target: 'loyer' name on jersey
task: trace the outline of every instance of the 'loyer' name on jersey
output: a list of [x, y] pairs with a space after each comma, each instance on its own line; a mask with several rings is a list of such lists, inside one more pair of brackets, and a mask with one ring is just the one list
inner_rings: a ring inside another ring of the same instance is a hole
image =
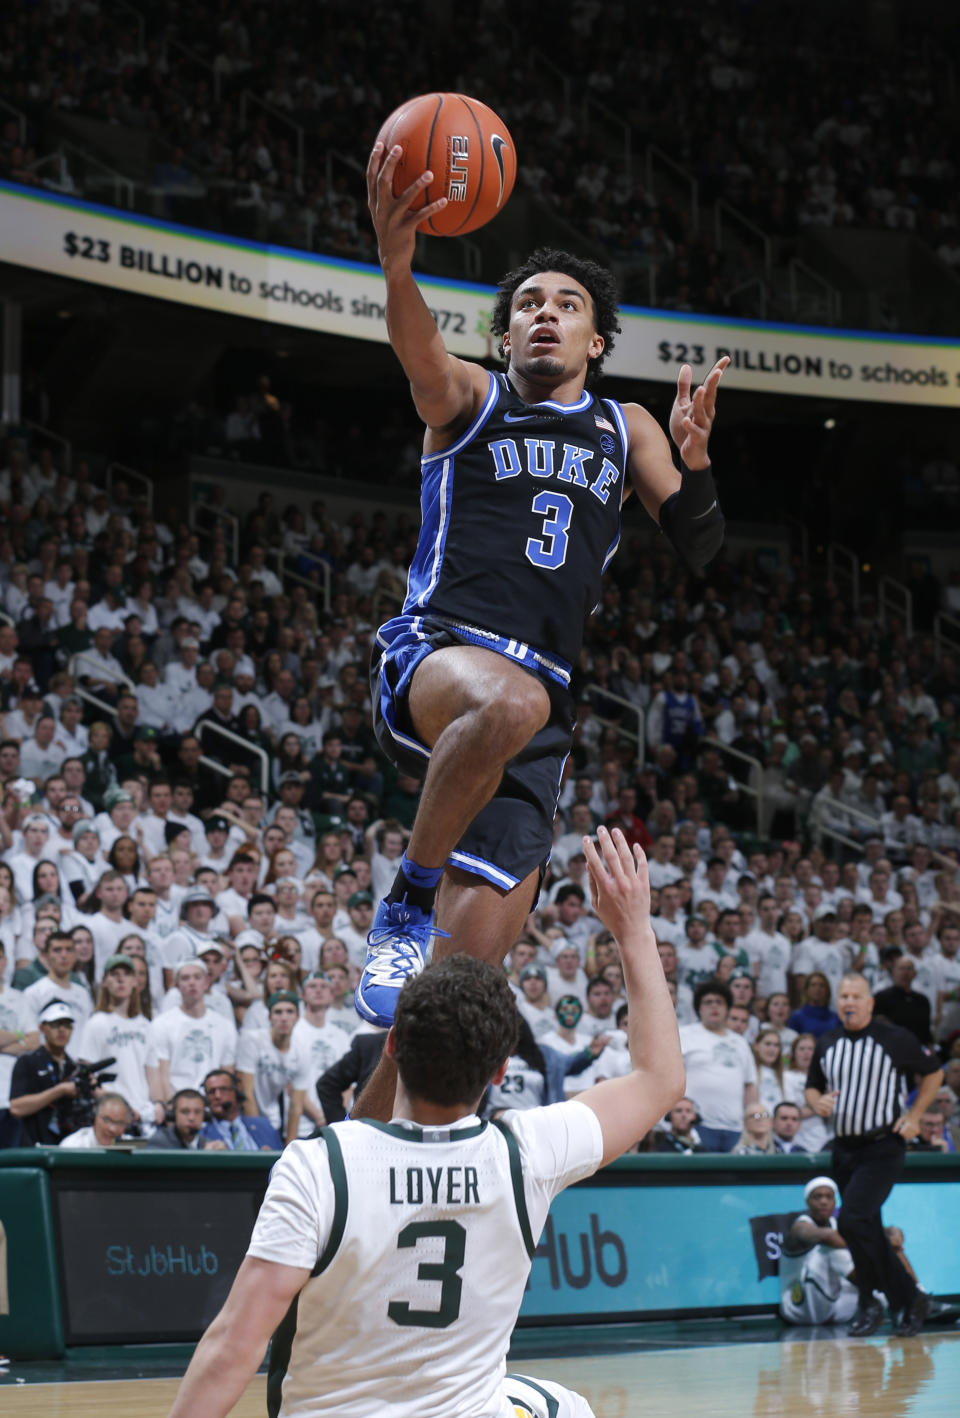
[[596, 460], [596, 450], [566, 443], [559, 445], [550, 439], [516, 439], [507, 437], [489, 441], [497, 481], [515, 477], [525, 471], [530, 477], [542, 480], [550, 479], [588, 489], [603, 505], [607, 503], [611, 489], [619, 482], [620, 470], [609, 458], [603, 458], [599, 471], [588, 466]]
[[389, 1170], [390, 1203], [420, 1205], [426, 1202], [437, 1204], [479, 1204], [477, 1169], [472, 1166], [452, 1166], [426, 1167], [414, 1166], [402, 1169], [391, 1166]]

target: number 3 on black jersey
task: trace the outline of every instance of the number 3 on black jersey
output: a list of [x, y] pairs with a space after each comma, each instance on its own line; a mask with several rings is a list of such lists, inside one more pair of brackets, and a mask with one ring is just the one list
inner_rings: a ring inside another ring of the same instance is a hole
[[395, 1300], [388, 1303], [387, 1314], [397, 1325], [436, 1328], [446, 1328], [459, 1317], [462, 1288], [462, 1280], [459, 1273], [465, 1258], [466, 1230], [460, 1223], [454, 1221], [411, 1223], [400, 1231], [397, 1241], [398, 1249], [416, 1247], [421, 1238], [439, 1236], [444, 1240], [443, 1258], [437, 1262], [423, 1262], [418, 1266], [417, 1281], [440, 1282], [439, 1307], [434, 1310], [414, 1310], [408, 1302]]
[[534, 497], [531, 508], [533, 512], [544, 517], [542, 528], [543, 538], [528, 538], [526, 545], [526, 555], [529, 561], [536, 566], [551, 570], [555, 570], [563, 566], [566, 559], [569, 538], [568, 534], [573, 512], [573, 501], [565, 494], [541, 491]]

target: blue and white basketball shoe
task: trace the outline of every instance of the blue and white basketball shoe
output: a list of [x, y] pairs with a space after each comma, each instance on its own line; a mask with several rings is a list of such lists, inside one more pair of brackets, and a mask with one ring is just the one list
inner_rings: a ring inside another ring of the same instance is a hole
[[367, 935], [367, 953], [365, 966], [355, 993], [355, 1008], [361, 1018], [384, 1029], [392, 1026], [398, 993], [408, 977], [418, 974], [423, 968], [432, 936], [448, 938], [448, 934], [433, 925], [433, 912], [425, 912], [405, 899], [399, 902], [381, 902], [372, 927]]

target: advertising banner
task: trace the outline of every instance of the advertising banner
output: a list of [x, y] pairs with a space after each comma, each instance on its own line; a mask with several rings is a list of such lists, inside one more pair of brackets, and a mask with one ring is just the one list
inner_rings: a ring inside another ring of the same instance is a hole
[[[785, 1227], [803, 1208], [802, 1184], [794, 1181], [768, 1185], [720, 1184], [611, 1186], [586, 1182], [556, 1197], [533, 1261], [529, 1285], [520, 1313], [521, 1322], [635, 1317], [676, 1312], [691, 1313], [777, 1306], [780, 1297], [777, 1270]], [[906, 1253], [927, 1290], [942, 1295], [960, 1293], [960, 1238], [943, 1223], [946, 1216], [960, 1215], [960, 1181], [946, 1181], [936, 1186], [904, 1180], [898, 1184], [884, 1208], [884, 1223], [903, 1229]]]
[[[384, 283], [380, 268], [219, 235], [0, 181], [0, 261], [185, 305], [342, 336], [385, 342]], [[731, 357], [725, 388], [916, 405], [960, 406], [960, 341], [747, 321], [626, 306], [622, 312], [623, 329], [607, 368], [622, 378], [674, 382], [678, 365], [688, 361], [700, 379], [723, 353]], [[449, 350], [460, 356], [482, 360], [496, 353], [488, 328], [494, 292], [488, 287], [417, 277]]]

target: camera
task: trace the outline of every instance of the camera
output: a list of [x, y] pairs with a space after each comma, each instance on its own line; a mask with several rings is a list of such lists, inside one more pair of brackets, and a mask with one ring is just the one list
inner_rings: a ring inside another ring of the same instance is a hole
[[96, 1109], [95, 1090], [116, 1079], [116, 1073], [106, 1072], [116, 1061], [116, 1057], [107, 1057], [95, 1062], [80, 1062], [69, 1078], [76, 1086], [76, 1096], [63, 1100], [58, 1110], [63, 1136], [92, 1125]]

